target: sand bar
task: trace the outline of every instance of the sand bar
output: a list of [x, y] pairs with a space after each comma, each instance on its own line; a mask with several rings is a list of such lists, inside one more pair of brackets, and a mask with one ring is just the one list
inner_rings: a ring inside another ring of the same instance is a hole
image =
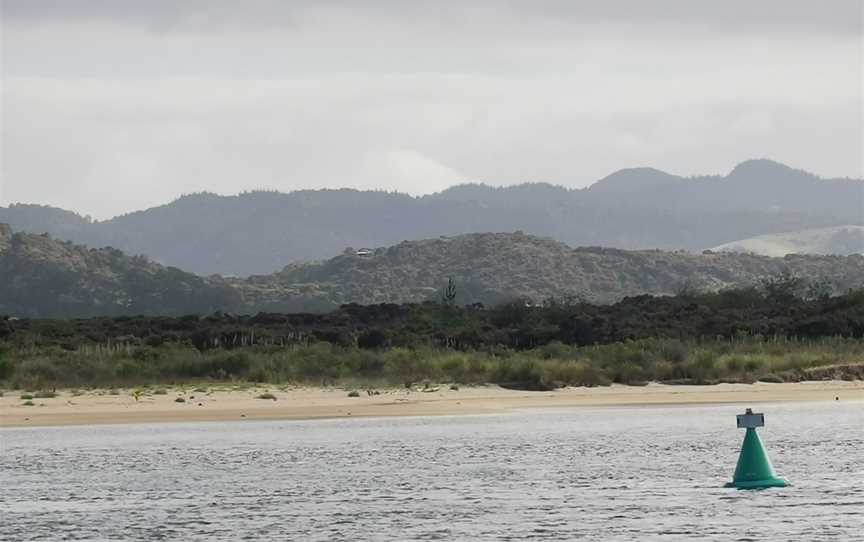
[[[455, 391], [444, 385], [434, 391], [395, 389], [378, 389], [379, 395], [370, 395], [361, 388], [359, 397], [349, 397], [347, 389], [337, 388], [282, 387], [269, 386], [232, 388], [224, 385], [209, 385], [204, 392], [191, 386], [167, 388], [165, 396], [146, 392], [135, 397], [133, 390], [92, 390], [84, 391], [58, 390], [56, 398], [32, 398], [33, 406], [26, 406], [21, 392], [6, 390], [0, 400], [0, 427], [246, 420], [276, 420], [357, 417], [416, 416], [496, 413], [529, 408], [555, 408], [601, 406], [680, 405], [806, 401], [864, 401], [864, 382], [821, 381], [796, 383], [723, 384], [710, 386], [672, 386], [657, 384], [635, 387], [617, 385], [595, 388], [565, 388], [549, 392], [508, 391], [497, 386], [463, 387]], [[263, 393], [272, 393], [277, 400], [256, 398]]]

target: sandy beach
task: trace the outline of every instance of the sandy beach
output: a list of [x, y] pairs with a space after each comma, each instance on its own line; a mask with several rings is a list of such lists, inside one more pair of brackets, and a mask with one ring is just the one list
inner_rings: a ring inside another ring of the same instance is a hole
[[[0, 401], [0, 427], [168, 422], [336, 418], [343, 417], [422, 416], [496, 413], [529, 408], [555, 408], [603, 406], [675, 405], [726, 403], [752, 403], [802, 401], [864, 401], [864, 382], [822, 381], [795, 383], [722, 384], [711, 386], [672, 386], [656, 384], [640, 387], [614, 385], [600, 388], [566, 388], [548, 392], [532, 392], [508, 390], [495, 386], [469, 387], [453, 390], [445, 386], [429, 391], [398, 389], [379, 389], [375, 395], [360, 389], [360, 397], [349, 397], [346, 388], [279, 387], [269, 386], [252, 387], [210, 386], [164, 388], [164, 394], [153, 394], [151, 390], [136, 394], [134, 390], [58, 390], [56, 397], [30, 399], [32, 405], [25, 405], [25, 393], [6, 390]], [[277, 399], [263, 399], [258, 396], [270, 393]]]

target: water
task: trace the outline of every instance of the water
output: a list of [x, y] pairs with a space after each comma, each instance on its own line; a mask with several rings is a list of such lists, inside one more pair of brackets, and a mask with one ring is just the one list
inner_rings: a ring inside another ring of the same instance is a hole
[[731, 478], [743, 432], [733, 427], [741, 406], [540, 410], [490, 416], [276, 422], [249, 422], [9, 429], [0, 431], [0, 540], [529, 540], [862, 540], [864, 517], [864, 403], [765, 405], [766, 425], [761, 434], [779, 474], [793, 481], [794, 488], [742, 491], [721, 488]]

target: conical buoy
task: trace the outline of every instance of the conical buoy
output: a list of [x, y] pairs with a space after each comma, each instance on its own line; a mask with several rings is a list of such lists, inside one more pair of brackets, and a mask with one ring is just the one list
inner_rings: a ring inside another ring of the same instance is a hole
[[787, 487], [790, 483], [784, 479], [777, 477], [770, 460], [758, 434], [755, 428], [764, 426], [764, 415], [760, 413], [753, 413], [749, 407], [743, 415], [737, 415], [737, 428], [746, 428], [746, 432], [732, 481], [724, 486], [742, 489], [755, 489], [773, 487]]

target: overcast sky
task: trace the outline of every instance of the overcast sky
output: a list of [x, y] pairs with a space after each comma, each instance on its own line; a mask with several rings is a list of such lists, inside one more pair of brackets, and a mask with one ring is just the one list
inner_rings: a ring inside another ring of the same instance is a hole
[[864, 0], [700, 1], [449, 1], [131, 0], [2, 0], [2, 105], [0, 115], [0, 204], [27, 202], [56, 205], [100, 218], [164, 203], [181, 194], [206, 190], [226, 194], [259, 188], [286, 190], [325, 187], [381, 188], [421, 195], [470, 180], [500, 185], [539, 180], [579, 188], [623, 167], [652, 166], [678, 174], [727, 173], [738, 161], [765, 156], [826, 176], [864, 177]]

